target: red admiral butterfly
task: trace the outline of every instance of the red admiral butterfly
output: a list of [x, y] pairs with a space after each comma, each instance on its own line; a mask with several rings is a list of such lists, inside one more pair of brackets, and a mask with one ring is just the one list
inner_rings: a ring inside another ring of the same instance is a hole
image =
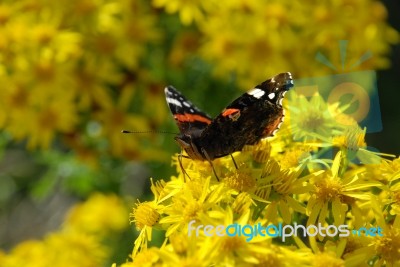
[[166, 100], [177, 124], [181, 133], [174, 138], [178, 143], [186, 152], [188, 156], [194, 160], [206, 160], [211, 163], [213, 159], [229, 155], [237, 151], [241, 151], [245, 145], [254, 145], [263, 138], [274, 135], [275, 131], [279, 129], [284, 117], [284, 110], [282, 106], [282, 102], [284, 95], [293, 85], [293, 80], [290, 72], [285, 72], [277, 75], [265, 81], [235, 100], [222, 111], [217, 117], [213, 119], [208, 115], [195, 106], [173, 87], [169, 86], [165, 88]]

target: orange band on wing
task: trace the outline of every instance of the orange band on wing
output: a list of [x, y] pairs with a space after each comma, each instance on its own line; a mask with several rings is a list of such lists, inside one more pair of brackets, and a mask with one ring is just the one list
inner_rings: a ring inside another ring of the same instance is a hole
[[175, 113], [174, 118], [180, 122], [203, 122], [209, 124], [211, 123], [211, 120], [207, 118], [200, 115], [194, 114], [189, 114], [185, 113], [183, 114], [176, 114]]
[[237, 112], [241, 112], [240, 111], [239, 109], [227, 109], [223, 111], [222, 116], [223, 116], [225, 117]]

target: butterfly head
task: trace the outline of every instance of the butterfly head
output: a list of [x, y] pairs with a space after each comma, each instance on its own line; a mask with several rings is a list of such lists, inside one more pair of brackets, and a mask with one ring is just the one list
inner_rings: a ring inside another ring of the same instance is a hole
[[191, 158], [195, 160], [204, 160], [205, 158], [206, 157], [202, 154], [201, 154], [199, 149], [195, 143], [194, 144], [193, 138], [195, 138], [196, 137], [189, 134], [181, 134], [175, 137], [175, 141], [179, 144], [182, 149], [186, 151], [187, 155]]

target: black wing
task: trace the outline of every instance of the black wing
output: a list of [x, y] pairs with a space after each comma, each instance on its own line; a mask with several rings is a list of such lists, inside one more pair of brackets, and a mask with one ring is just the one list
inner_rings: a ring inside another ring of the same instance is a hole
[[198, 146], [204, 148], [211, 159], [228, 155], [236, 151], [240, 151], [246, 145], [251, 145], [256, 143], [261, 139], [273, 135], [283, 121], [284, 113], [282, 106], [282, 102], [284, 95], [293, 85], [292, 75], [288, 72], [279, 74], [265, 81], [235, 100], [222, 111], [204, 130], [196, 142]]
[[181, 134], [188, 134], [196, 132], [202, 131], [210, 124], [212, 120], [210, 116], [203, 112], [189, 101], [178, 91], [172, 86], [165, 87], [166, 100], [177, 124], [180, 130]]

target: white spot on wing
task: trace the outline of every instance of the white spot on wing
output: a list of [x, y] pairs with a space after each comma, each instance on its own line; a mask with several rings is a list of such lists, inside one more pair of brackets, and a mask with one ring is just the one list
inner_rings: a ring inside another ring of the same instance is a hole
[[257, 88], [254, 89], [248, 92], [248, 94], [253, 96], [254, 97], [258, 99], [259, 99], [266, 93], [262, 90]]
[[173, 94], [169, 89], [168, 87], [165, 87], [164, 91], [166, 95], [172, 95]]
[[168, 103], [176, 106], [182, 107], [182, 106], [181, 102], [180, 102], [174, 98], [167, 97], [166, 99]]
[[191, 107], [189, 103], [185, 102], [183, 102], [183, 105], [187, 107]]
[[270, 93], [268, 96], [270, 100], [271, 98], [271, 100], [275, 98], [275, 93]]

